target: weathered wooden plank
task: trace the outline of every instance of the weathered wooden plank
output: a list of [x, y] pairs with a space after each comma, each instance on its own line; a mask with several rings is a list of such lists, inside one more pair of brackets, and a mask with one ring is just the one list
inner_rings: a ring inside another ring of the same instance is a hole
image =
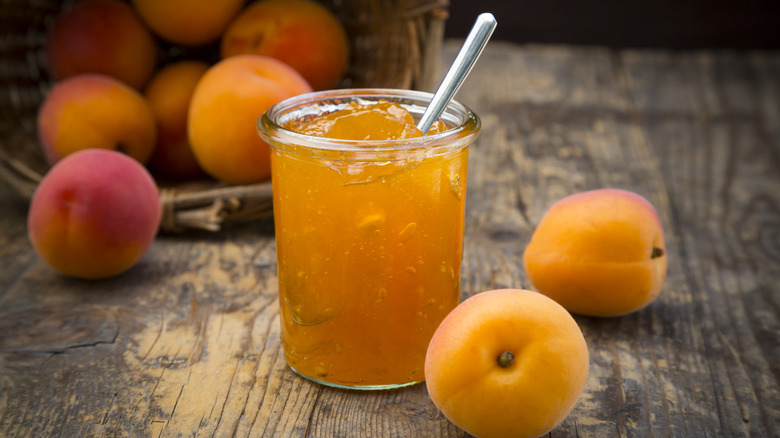
[[[701, 375], [693, 376], [709, 393], [702, 401], [706, 409], [717, 414], [713, 432], [731, 436], [768, 436], [780, 429], [777, 362], [780, 351], [777, 340], [780, 336], [777, 287], [778, 259], [770, 248], [777, 245], [771, 236], [780, 224], [780, 162], [771, 136], [767, 136], [767, 123], [776, 124], [771, 114], [776, 110], [777, 90], [755, 79], [771, 74], [766, 70], [770, 58], [754, 55], [752, 66], [748, 57], [731, 53], [698, 53], [672, 56], [667, 53], [627, 53], [625, 62], [640, 118], [665, 176], [676, 224], [686, 231], [679, 236], [684, 256], [681, 261], [692, 296], [697, 333], [703, 342]], [[681, 89], [678, 93], [656, 94], [657, 89]]]
[[[573, 49], [562, 47], [525, 47], [522, 63], [512, 56], [513, 47], [494, 47], [492, 54], [496, 63], [503, 62], [512, 73], [498, 81], [490, 72], [498, 70], [498, 65], [478, 72], [468, 79], [480, 87], [466, 83], [459, 99], [469, 102], [474, 101], [477, 112], [487, 114], [483, 138], [474, 153], [483, 153], [469, 170], [473, 184], [469, 193], [469, 231], [508, 238], [485, 252], [496, 254], [496, 248], [502, 248], [515, 272], [502, 286], [531, 287], [522, 271], [522, 251], [541, 216], [559, 198], [582, 190], [607, 186], [624, 188], [643, 194], [657, 206], [671, 238], [676, 239], [671, 223], [663, 178], [637, 118], [619, 59], [612, 52], [602, 49]], [[584, 396], [570, 418], [559, 427], [559, 432], [584, 436], [615, 436], [647, 431], [661, 435], [673, 433], [682, 423], [678, 411], [670, 411], [669, 404], [676, 401], [675, 362], [667, 357], [673, 353], [662, 333], [664, 321], [655, 318], [655, 310], [690, 298], [675, 292], [667, 294], [650, 308], [636, 314], [612, 320], [577, 317], [591, 349], [591, 375]], [[464, 262], [483, 263], [491, 258], [486, 254], [480, 257], [466, 256]], [[490, 288], [495, 284], [483, 283], [471, 293]], [[678, 254], [671, 245], [670, 257]]]

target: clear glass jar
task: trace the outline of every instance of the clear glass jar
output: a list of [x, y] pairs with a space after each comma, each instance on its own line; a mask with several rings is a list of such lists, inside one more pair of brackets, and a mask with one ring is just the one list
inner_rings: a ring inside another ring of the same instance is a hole
[[429, 93], [386, 89], [329, 90], [301, 95], [272, 106], [258, 121], [258, 133], [271, 147], [273, 196], [283, 345], [287, 362], [296, 373], [325, 385], [362, 389], [382, 389], [410, 385], [424, 380], [424, 360], [428, 343], [442, 319], [458, 304], [463, 239], [468, 147], [478, 136], [481, 126], [479, 118], [467, 107], [453, 100], [440, 118], [450, 129], [440, 133], [409, 139], [363, 141], [322, 138], [295, 133], [290, 126], [337, 110], [355, 100], [362, 102], [390, 101], [401, 104], [418, 119], [433, 96]]

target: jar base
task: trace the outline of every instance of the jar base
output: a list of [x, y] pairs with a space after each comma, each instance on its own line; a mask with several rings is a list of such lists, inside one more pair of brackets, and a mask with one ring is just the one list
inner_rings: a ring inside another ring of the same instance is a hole
[[356, 384], [345, 384], [330, 382], [313, 377], [300, 372], [288, 364], [288, 367], [296, 374], [306, 379], [319, 384], [335, 388], [353, 390], [371, 391], [378, 390], [387, 390], [396, 389], [413, 386], [422, 383], [422, 381], [416, 381], [393, 384], [366, 385]]

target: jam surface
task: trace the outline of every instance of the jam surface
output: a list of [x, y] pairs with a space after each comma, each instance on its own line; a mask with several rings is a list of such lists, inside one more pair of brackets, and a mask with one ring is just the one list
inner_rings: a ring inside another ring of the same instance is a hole
[[[290, 127], [294, 131], [308, 135], [334, 139], [355, 140], [389, 140], [420, 137], [424, 134], [416, 127], [414, 118], [410, 112], [398, 104], [385, 101], [381, 101], [374, 103], [361, 103], [353, 101], [342, 109], [318, 117], [311, 121], [300, 123]], [[438, 119], [427, 133], [432, 134], [446, 130], [446, 125]]]

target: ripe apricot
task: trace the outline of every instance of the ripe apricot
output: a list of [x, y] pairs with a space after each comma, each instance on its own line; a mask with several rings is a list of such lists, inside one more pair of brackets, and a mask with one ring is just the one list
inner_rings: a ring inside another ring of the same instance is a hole
[[139, 90], [143, 87], [153, 73], [156, 61], [156, 48], [153, 38], [129, 5], [117, 0], [83, 0], [76, 3], [56, 18], [46, 40], [46, 52], [49, 71], [54, 79], [58, 80], [86, 73], [96, 73], [111, 76]]
[[28, 214], [28, 234], [35, 252], [51, 267], [65, 275], [89, 279], [106, 278], [119, 274], [135, 264], [148, 250], [156, 234], [161, 214], [157, 186], [147, 170], [136, 161], [116, 151], [93, 149], [76, 152], [55, 164], [44, 177], [33, 195]]
[[658, 296], [666, 276], [667, 260], [662, 224], [654, 207], [644, 197], [629, 191], [617, 189], [597, 189], [568, 196], [558, 201], [547, 211], [534, 232], [524, 254], [524, 266], [529, 279], [539, 291], [557, 301], [571, 312], [594, 316], [617, 316], [635, 311], [646, 306]]
[[576, 322], [564, 308], [549, 298], [536, 292], [518, 289], [503, 289], [479, 293], [460, 303], [443, 321], [437, 329], [428, 347], [425, 363], [425, 374], [427, 389], [434, 403], [449, 420], [469, 433], [479, 437], [537, 437], [550, 431], [568, 415], [585, 386], [589, 369], [589, 357], [586, 342]]
[[200, 61], [179, 61], [163, 68], [153, 76], [145, 91], [145, 95], [151, 108], [157, 123], [158, 133], [157, 145], [148, 164], [153, 171], [169, 176], [181, 178], [194, 178], [205, 175], [194, 156], [187, 137], [187, 119], [189, 106], [193, 92], [198, 82], [205, 72], [209, 69], [209, 65]]
[[245, 184], [270, 179], [270, 148], [256, 133], [256, 121], [270, 106], [290, 97], [312, 91], [310, 86], [296, 71], [279, 60], [259, 55], [243, 55], [225, 59], [211, 67], [197, 84], [190, 103], [188, 123], [188, 137], [194, 153], [201, 167], [214, 178], [233, 184]]
[[346, 32], [341, 23], [332, 12], [322, 5], [310, 0], [262, 0], [252, 4], [239, 14], [226, 30], [221, 43], [221, 53], [223, 58], [244, 54], [254, 54], [268, 56], [281, 60], [295, 69], [307, 80], [314, 90], [322, 90], [334, 87], [345, 72], [349, 58], [349, 45]]
[[167, 41], [188, 46], [194, 46], [216, 41], [243, 6], [245, 0], [133, 0], [132, 3], [145, 23], [158, 35]]
[[38, 136], [48, 161], [53, 164], [68, 155], [79, 150], [96, 148], [119, 150], [134, 158], [141, 163], [146, 163], [153, 152], [157, 138], [157, 129], [152, 111], [147, 101], [138, 91], [111, 77], [95, 74], [83, 74], [66, 79], [58, 83], [48, 92], [37, 114]]

